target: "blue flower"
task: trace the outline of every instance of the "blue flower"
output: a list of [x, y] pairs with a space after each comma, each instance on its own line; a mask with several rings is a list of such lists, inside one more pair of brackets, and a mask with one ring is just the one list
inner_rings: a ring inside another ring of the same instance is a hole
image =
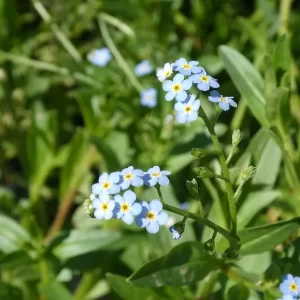
[[188, 61], [184, 58], [179, 58], [181, 59], [176, 60], [174, 66], [174, 70], [179, 71], [181, 74], [186, 75], [190, 75], [193, 73], [199, 73], [203, 71], [204, 69], [201, 67], [197, 67], [197, 66], [199, 62], [195, 61], [186, 62]]
[[97, 66], [102, 67], [106, 66], [108, 62], [112, 59], [112, 56], [108, 48], [102, 48], [100, 49], [96, 49], [89, 53], [87, 57], [88, 60], [93, 64]]
[[130, 184], [135, 187], [138, 187], [142, 185], [143, 184], [143, 180], [141, 177], [145, 176], [143, 171], [138, 169], [134, 169], [133, 166], [129, 166], [129, 167], [122, 170], [122, 171], [118, 173], [120, 177], [119, 185], [123, 190], [127, 189], [130, 185]]
[[180, 74], [177, 74], [173, 79], [173, 81], [169, 80], [164, 81], [163, 86], [163, 90], [167, 92], [168, 92], [165, 97], [166, 101], [170, 101], [174, 99], [174, 96], [177, 101], [181, 101], [181, 102], [185, 100], [187, 96], [187, 94], [185, 91], [190, 89], [192, 85], [192, 81], [189, 79], [184, 80], [184, 75]]
[[182, 235], [176, 230], [175, 226], [171, 226], [169, 229], [169, 230], [172, 234], [172, 236], [174, 240], [178, 240], [181, 239]]
[[156, 74], [157, 77], [160, 82], [162, 82], [167, 78], [171, 76], [173, 72], [173, 68], [174, 64], [166, 63], [165, 63], [164, 67], [159, 69], [158, 70]]
[[294, 277], [290, 274], [286, 274], [288, 275], [284, 276], [283, 281], [280, 285], [280, 291], [285, 295], [291, 295], [294, 297], [300, 296], [300, 277]]
[[180, 208], [186, 211], [188, 211], [189, 207], [190, 206], [188, 202], [183, 202], [185, 203], [180, 204]]
[[93, 207], [96, 209], [94, 213], [95, 218], [98, 219], [105, 219], [107, 220], [112, 218], [113, 214], [113, 210], [115, 206], [115, 202], [112, 200], [111, 200], [109, 195], [105, 193], [100, 193], [99, 196], [99, 198], [95, 198], [92, 203]]
[[149, 107], [151, 108], [156, 107], [157, 103], [157, 93], [156, 89], [152, 88], [148, 88], [150, 89], [146, 89], [141, 92], [141, 105], [144, 106]]
[[142, 210], [142, 206], [138, 203], [134, 203], [136, 199], [136, 194], [128, 189], [123, 195], [123, 196], [119, 195], [115, 195], [114, 199], [115, 201], [114, 217], [118, 219], [122, 219], [125, 223], [129, 225], [133, 223], [134, 219], [134, 215], [135, 216], [140, 214]]
[[178, 112], [176, 116], [177, 121], [180, 123], [191, 122], [196, 120], [198, 116], [198, 110], [200, 106], [200, 101], [199, 99], [195, 100], [195, 95], [189, 95], [184, 102], [178, 102], [174, 105], [174, 109]]
[[191, 76], [193, 83], [198, 83], [197, 88], [202, 91], [207, 91], [211, 88], [210, 87], [214, 88], [218, 88], [220, 86], [216, 79], [206, 74], [207, 73], [203, 70], [201, 73]]
[[296, 300], [296, 298], [295, 298], [291, 295], [287, 295], [289, 294], [285, 295], [284, 294], [283, 298], [279, 299], [276, 300]]
[[148, 232], [153, 234], [158, 232], [159, 230], [159, 226], [162, 225], [166, 224], [168, 220], [168, 216], [166, 212], [162, 211], [162, 205], [160, 201], [155, 199], [156, 200], [152, 200], [149, 204], [147, 202], [143, 201], [141, 202], [142, 208], [141, 214], [137, 216], [136, 220], [136, 224], [140, 227], [144, 228], [145, 227]]
[[148, 186], [153, 186], [157, 184], [158, 183], [163, 186], [167, 185], [169, 184], [169, 180], [167, 176], [171, 174], [171, 172], [167, 171], [161, 171], [160, 168], [161, 167], [155, 166], [154, 167], [149, 169], [145, 174], [143, 177], [144, 183]]
[[108, 173], [103, 173], [99, 178], [99, 179], [98, 183], [92, 185], [92, 193], [95, 194], [105, 193], [110, 194], [115, 194], [119, 192], [121, 187], [116, 184], [119, 182], [119, 176], [118, 172], [115, 172], [108, 175]]
[[225, 111], [229, 110], [230, 106], [237, 107], [237, 103], [231, 99], [233, 99], [233, 97], [223, 97], [218, 91], [214, 90], [209, 93], [212, 95], [208, 97], [209, 101], [219, 103], [219, 107], [223, 110]]
[[149, 74], [153, 71], [153, 69], [148, 60], [145, 60], [140, 63], [136, 65], [135, 70], [136, 75], [139, 77]]

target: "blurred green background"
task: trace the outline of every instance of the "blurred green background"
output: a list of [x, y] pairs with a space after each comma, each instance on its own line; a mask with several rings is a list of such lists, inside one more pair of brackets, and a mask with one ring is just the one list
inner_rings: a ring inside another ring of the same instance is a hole
[[[299, 199], [288, 183], [282, 164], [282, 154], [278, 146], [261, 129], [261, 123], [228, 74], [218, 50], [220, 45], [227, 45], [237, 50], [252, 62], [256, 69], [266, 76], [269, 66], [264, 58], [280, 48], [278, 56], [273, 62], [278, 68], [276, 75], [280, 79], [288, 64], [291, 77], [289, 98], [284, 108], [283, 122], [294, 146], [295, 165], [299, 171], [300, 151], [300, 110], [299, 87], [300, 43], [300, 1], [253, 0], [249, 1], [229, 0], [64, 0], [0, 0], [0, 270], [0, 299], [229, 299], [275, 299], [279, 275], [265, 287], [275, 290], [267, 295], [255, 285], [275, 258], [281, 257], [284, 247], [292, 243], [293, 237], [276, 247], [276, 251], [257, 253], [242, 257], [237, 263], [246, 275], [236, 278], [227, 272], [210, 273], [206, 281], [198, 280], [182, 287], [138, 288], [124, 280], [148, 261], [166, 254], [177, 244], [197, 240], [206, 241], [212, 232], [195, 223], [189, 223], [182, 240], [173, 242], [167, 228], [162, 228], [157, 235], [150, 236], [133, 225], [127, 226], [117, 220], [102, 222], [86, 217], [81, 203], [91, 194], [91, 184], [96, 181], [100, 173], [121, 170], [129, 165], [146, 170], [154, 165], [171, 171], [171, 185], [162, 189], [168, 203], [178, 206], [188, 201], [191, 211], [197, 213], [197, 204], [188, 193], [184, 181], [193, 179], [196, 166], [207, 165], [218, 172], [219, 167], [213, 154], [202, 160], [193, 160], [189, 150], [198, 147], [213, 150], [208, 133], [200, 119], [188, 126], [178, 124], [174, 118], [173, 103], [165, 102], [163, 90], [154, 73], [137, 79], [133, 71], [136, 64], [147, 58], [155, 69], [182, 57], [199, 61], [211, 76], [218, 78], [223, 94], [235, 97], [239, 107], [222, 114], [216, 129], [227, 154], [230, 150], [232, 129], [240, 128], [244, 133], [244, 139], [233, 159], [232, 176], [236, 179], [241, 168], [251, 161], [258, 168], [251, 184], [247, 183], [238, 203], [240, 228], [271, 223], [297, 216], [299, 212]], [[225, 228], [227, 215], [222, 183], [209, 179], [199, 180], [201, 197], [207, 217]], [[116, 56], [105, 68], [93, 66], [86, 58], [91, 49], [109, 47]], [[158, 106], [152, 109], [140, 106], [139, 85], [145, 88], [155, 87], [158, 93]], [[150, 200], [157, 197], [154, 190], [138, 188], [137, 193], [140, 199]], [[203, 97], [202, 104], [212, 117], [214, 107]], [[278, 46], [279, 41], [290, 46], [290, 50]]]

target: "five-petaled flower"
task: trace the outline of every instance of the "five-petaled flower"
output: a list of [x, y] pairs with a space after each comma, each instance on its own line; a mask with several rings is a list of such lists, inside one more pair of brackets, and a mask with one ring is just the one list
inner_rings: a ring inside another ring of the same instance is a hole
[[294, 296], [292, 297], [296, 297], [300, 296], [300, 277], [294, 277], [290, 274], [286, 274], [288, 275], [284, 276], [283, 281], [280, 285], [280, 290], [284, 295], [288, 294]]
[[148, 232], [153, 234], [158, 232], [159, 230], [159, 226], [162, 225], [166, 224], [168, 220], [168, 216], [166, 212], [162, 211], [162, 203], [158, 200], [154, 199], [148, 204], [147, 202], [143, 201], [141, 202], [142, 208], [142, 209], [141, 213], [137, 216], [136, 220], [136, 224], [140, 227], [144, 228], [145, 227]]
[[193, 73], [195, 74], [203, 71], [205, 70], [201, 67], [199, 67], [197, 66], [199, 62], [195, 61], [186, 62], [188, 61], [184, 58], [179, 58], [181, 59], [176, 60], [174, 65], [174, 69], [184, 75], [190, 75]]
[[187, 94], [185, 91], [190, 89], [192, 85], [192, 81], [189, 79], [184, 80], [184, 75], [180, 74], [177, 74], [173, 79], [173, 81], [169, 80], [164, 81], [163, 86], [163, 90], [168, 92], [165, 96], [166, 101], [170, 101], [174, 99], [174, 96], [177, 101], [181, 101], [181, 102], [185, 100], [187, 96]]
[[99, 198], [95, 198], [92, 203], [93, 207], [95, 208], [94, 215], [96, 219], [105, 219], [107, 220], [112, 218], [113, 214], [113, 210], [115, 206], [115, 202], [112, 200], [111, 200], [109, 195], [105, 193], [100, 193], [98, 197]]
[[101, 193], [114, 194], [118, 193], [120, 190], [120, 186], [117, 185], [117, 182], [118, 184], [120, 178], [119, 177], [118, 172], [114, 172], [109, 175], [107, 174], [109, 173], [103, 173], [99, 178], [99, 182], [95, 184], [92, 185], [92, 193], [97, 195]]
[[115, 205], [114, 211], [113, 213], [115, 218], [119, 219], [121, 218], [125, 223], [129, 225], [133, 223], [134, 219], [134, 216], [138, 215], [142, 212], [142, 207], [140, 203], [135, 203], [136, 198], [136, 194], [129, 190], [122, 195], [124, 196], [118, 195], [114, 195]]
[[153, 70], [152, 66], [151, 66], [149, 61], [147, 60], [143, 60], [143, 61], [136, 65], [135, 68], [135, 72], [138, 77], [140, 77], [151, 73]]
[[152, 88], [148, 88], [150, 89], [146, 89], [141, 92], [141, 105], [144, 106], [149, 107], [151, 108], [156, 107], [157, 103], [157, 93], [156, 89]]
[[197, 119], [198, 115], [198, 110], [200, 106], [200, 101], [198, 98], [197, 101], [195, 95], [189, 95], [185, 101], [183, 102], [177, 102], [174, 106], [175, 110], [178, 112], [176, 116], [177, 121], [180, 123], [191, 122]]
[[122, 170], [122, 171], [118, 173], [120, 177], [119, 185], [123, 190], [127, 189], [130, 185], [130, 184], [135, 187], [139, 187], [139, 186], [143, 185], [143, 179], [140, 177], [143, 177], [144, 173], [143, 171], [138, 169], [134, 169], [133, 166], [129, 166], [129, 167]]
[[171, 174], [171, 172], [167, 171], [161, 171], [160, 168], [161, 167], [155, 166], [154, 167], [149, 169], [144, 175], [143, 177], [144, 183], [148, 186], [153, 186], [157, 184], [158, 183], [163, 186], [167, 185], [169, 184], [169, 180], [167, 176]]
[[173, 65], [175, 64], [165, 63], [163, 68], [158, 69], [157, 73], [156, 74], [157, 77], [160, 82], [162, 82], [172, 75], [173, 71]]
[[112, 59], [112, 56], [108, 48], [102, 48], [100, 49], [96, 49], [92, 51], [88, 54], [87, 59], [93, 64], [97, 66], [102, 67], [106, 66], [108, 62]]
[[171, 226], [169, 229], [169, 230], [172, 234], [173, 240], [177, 240], [181, 239], [182, 235], [176, 230], [175, 226]]
[[219, 103], [219, 107], [223, 110], [225, 111], [229, 110], [230, 106], [235, 107], [237, 107], [237, 103], [231, 99], [233, 99], [233, 97], [223, 97], [218, 91], [214, 90], [210, 92], [210, 95], [212, 95], [208, 97], [209, 101], [217, 103]]
[[216, 79], [210, 76], [203, 70], [201, 73], [191, 76], [193, 83], [195, 83], [197, 84], [197, 88], [202, 91], [207, 91], [211, 88], [210, 87], [214, 88], [218, 88], [220, 86]]

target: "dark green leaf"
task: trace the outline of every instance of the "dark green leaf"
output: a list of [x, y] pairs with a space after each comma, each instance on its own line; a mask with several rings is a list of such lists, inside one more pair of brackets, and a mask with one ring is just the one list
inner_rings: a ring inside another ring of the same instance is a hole
[[39, 286], [39, 291], [41, 296], [46, 297], [47, 300], [56, 300], [60, 299], [67, 300], [71, 300], [74, 298], [73, 297], [69, 291], [65, 288], [65, 286], [60, 283], [56, 281], [48, 281], [50, 282], [42, 283]]
[[249, 289], [242, 284], [237, 284], [233, 286], [228, 290], [227, 299], [230, 300], [246, 300], [248, 299], [250, 294]]

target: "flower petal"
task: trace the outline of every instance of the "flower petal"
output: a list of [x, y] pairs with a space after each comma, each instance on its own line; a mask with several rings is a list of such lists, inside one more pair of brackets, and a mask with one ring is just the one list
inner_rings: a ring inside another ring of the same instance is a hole
[[149, 233], [154, 234], [158, 232], [159, 230], [159, 226], [157, 222], [153, 221], [154, 222], [150, 222], [147, 226], [146, 229]]
[[107, 220], [111, 219], [113, 216], [113, 212], [111, 211], [107, 211], [104, 216], [104, 219]]
[[180, 91], [182, 92], [177, 93], [175, 99], [176, 97], [176, 100], [181, 102], [185, 101], [185, 100], [187, 97], [187, 93], [184, 91]]
[[234, 107], [237, 107], [237, 103], [231, 99], [229, 99], [227, 100], [230, 105]]
[[103, 219], [105, 212], [99, 209], [98, 209], [96, 210], [95, 210], [94, 214], [95, 218], [101, 220], [99, 219]]
[[214, 97], [208, 96], [208, 100], [212, 102], [216, 102], [214, 103], [220, 102], [220, 98], [218, 97]]
[[120, 195], [115, 195], [114, 197], [114, 201], [120, 204], [124, 203], [124, 200], [122, 196]]
[[132, 173], [137, 176], [142, 177], [144, 175], [144, 171], [143, 171], [139, 169], [135, 169], [135, 171], [134, 169]]
[[96, 209], [98, 209], [100, 205], [100, 203], [101, 203], [99, 199], [95, 199], [94, 201], [93, 199], [92, 206]]
[[141, 227], [142, 228], [146, 227], [149, 223], [149, 220], [145, 218], [144, 218], [140, 215], [138, 216], [137, 216], [135, 221], [136, 221], [137, 226]]
[[157, 221], [159, 225], [163, 225], [167, 224], [168, 220], [168, 214], [166, 212], [162, 211], [157, 217]]
[[141, 204], [137, 203], [134, 203], [131, 207], [131, 211], [133, 215], [139, 215], [141, 213], [142, 209], [142, 208]]
[[132, 180], [131, 184], [135, 187], [138, 187], [143, 185], [143, 181], [142, 178], [138, 177], [134, 177]]
[[194, 111], [195, 112], [193, 112], [188, 115], [187, 116], [187, 121], [190, 122], [195, 121], [197, 119], [198, 115], [198, 113]]
[[109, 194], [102, 192], [101, 192], [98, 197], [100, 201], [106, 201], [106, 202], [110, 201], [110, 197]]
[[164, 171], [160, 171], [165, 175], [170, 175], [171, 173], [171, 172], [167, 170], [162, 170]]
[[200, 100], [199, 99], [195, 101], [194, 102], [192, 105], [194, 111], [198, 111], [198, 110], [200, 106]]
[[176, 102], [174, 106], [174, 109], [179, 112], [182, 112], [184, 109], [184, 104], [180, 102]]
[[184, 75], [180, 74], [177, 74], [173, 79], [173, 83], [181, 83], [184, 79]]
[[103, 183], [103, 182], [108, 180], [108, 173], [104, 172], [99, 178], [99, 183]]
[[176, 120], [180, 123], [185, 123], [186, 121], [187, 115], [184, 113], [178, 113], [176, 116]]
[[173, 82], [170, 80], [166, 80], [165, 82], [164, 80], [162, 87], [164, 91], [170, 91], [173, 85]]
[[220, 86], [218, 82], [216, 80], [209, 76], [209, 85], [214, 88], [218, 88]]
[[172, 91], [170, 91], [165, 95], [165, 99], [168, 101], [169, 101], [173, 100], [176, 94]]
[[183, 89], [186, 90], [190, 89], [192, 85], [192, 80], [188, 79], [187, 79], [183, 81], [182, 84]]
[[123, 200], [124, 198], [125, 202], [130, 203], [128, 204], [132, 205], [136, 199], [136, 194], [132, 191], [131, 190], [127, 190], [123, 195]]
[[95, 194], [99, 194], [101, 191], [101, 184], [97, 183], [95, 184], [93, 184], [92, 187], [92, 193]]
[[110, 182], [114, 183], [118, 183], [120, 178], [118, 177], [120, 177], [119, 172], [114, 172], [110, 174], [108, 178]]
[[209, 83], [204, 82], [200, 82], [197, 86], [198, 89], [202, 91], [208, 91], [210, 87], [209, 84]]
[[115, 202], [112, 200], [111, 199], [108, 203], [108, 208], [111, 212], [113, 210], [115, 206]]
[[123, 189], [121, 190], [125, 190], [129, 188], [130, 184], [130, 180], [124, 180], [120, 185], [120, 187]]
[[220, 108], [225, 111], [229, 110], [229, 104], [226, 102], [220, 101], [219, 104]]
[[129, 225], [133, 223], [134, 222], [134, 218], [132, 213], [128, 212], [130, 213], [123, 214], [125, 215], [122, 217], [122, 219], [125, 223]]
[[158, 180], [158, 183], [163, 186], [165, 186], [169, 184], [169, 180], [165, 175], [161, 175]]
[[162, 210], [162, 206], [163, 207], [161, 202], [159, 200], [155, 199], [153, 200], [149, 203], [149, 206], [150, 210], [155, 212], [158, 213]]
[[120, 192], [120, 186], [113, 184], [109, 190], [110, 195], [111, 194], [115, 194]]

